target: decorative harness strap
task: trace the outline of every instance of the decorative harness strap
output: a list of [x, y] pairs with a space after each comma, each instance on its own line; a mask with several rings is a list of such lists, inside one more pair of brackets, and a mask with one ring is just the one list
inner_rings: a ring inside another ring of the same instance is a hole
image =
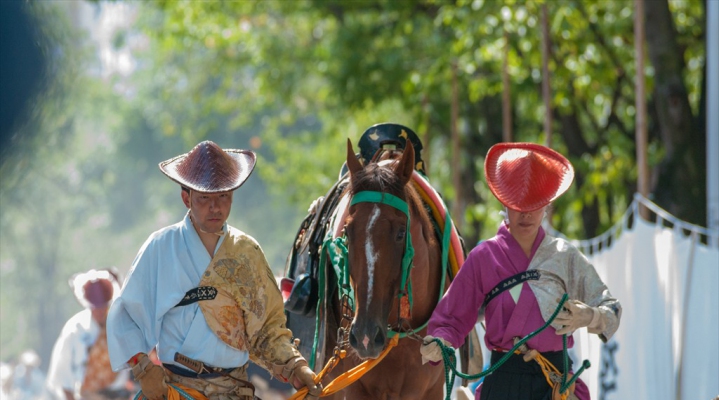
[[464, 249], [458, 232], [450, 215], [448, 208], [437, 191], [429, 183], [427, 177], [416, 171], [412, 174], [412, 183], [426, 206], [428, 206], [432, 217], [440, 229], [443, 240], [442, 241], [443, 262], [449, 262], [450, 275], [452, 279], [456, 276], [465, 259]]

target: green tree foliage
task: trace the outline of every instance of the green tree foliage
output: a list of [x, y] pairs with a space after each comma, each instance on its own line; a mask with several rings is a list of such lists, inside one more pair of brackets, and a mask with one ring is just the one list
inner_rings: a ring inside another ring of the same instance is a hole
[[[253, 149], [260, 155], [256, 173], [237, 193], [230, 222], [259, 239], [275, 271], [279, 273], [305, 208], [336, 181], [348, 137], [356, 144], [364, 130], [377, 122], [397, 122], [412, 127], [423, 139], [430, 178], [450, 204], [464, 204], [459, 219], [468, 245], [495, 233], [500, 206], [484, 184], [483, 161], [489, 147], [502, 140], [502, 70], [506, 37], [514, 140], [544, 143], [543, 122], [547, 112], [542, 104], [541, 7], [549, 9], [552, 146], [568, 156], [577, 169], [577, 180], [570, 193], [557, 200], [551, 223], [570, 237], [588, 238], [610, 227], [627, 208], [636, 187], [634, 81], [639, 74], [648, 84], [650, 119], [649, 159], [654, 170], [653, 193], [659, 204], [687, 221], [703, 224], [704, 83], [704, 11], [701, 1], [647, 1], [648, 65], [645, 71], [635, 72], [632, 1], [489, 1], [485, 0], [357, 1], [322, 0], [206, 2], [186, 1], [123, 2], [137, 14], [137, 24], [116, 34], [114, 47], [130, 49], [137, 68], [129, 75], [103, 75], [94, 47], [61, 10], [74, 2], [29, 2], [48, 41], [41, 43], [50, 64], [47, 88], [34, 104], [30, 121], [18, 129], [12, 150], [0, 164], [0, 289], [2, 360], [34, 345], [45, 360], [63, 322], [78, 309], [66, 283], [73, 272], [116, 265], [125, 274], [138, 248], [151, 232], [176, 221], [185, 213], [177, 188], [158, 171], [156, 163], [186, 151], [201, 140], [210, 139], [224, 147]], [[452, 101], [458, 105], [459, 154], [451, 153]], [[452, 185], [452, 174], [460, 174], [461, 188]]]
[[[210, 139], [227, 148], [249, 148], [252, 137], [259, 134], [251, 129], [238, 133], [222, 110], [213, 112], [204, 110], [201, 100], [176, 92], [166, 99], [158, 95], [157, 88], [172, 84], [182, 88], [183, 82], [153, 68], [153, 60], [143, 47], [146, 40], [139, 30], [131, 28], [120, 32], [113, 41], [116, 50], [131, 46], [138, 54], [136, 71], [129, 75], [115, 73], [102, 64], [96, 42], [78, 24], [87, 6], [95, 19], [106, 5], [75, 2], [31, 2], [26, 6], [41, 28], [41, 47], [49, 61], [46, 89], [32, 103], [31, 114], [17, 130], [0, 166], [0, 339], [0, 359], [8, 361], [26, 348], [35, 348], [47, 364], [53, 344], [66, 320], [81, 308], [70, 291], [68, 279], [74, 273], [94, 268], [116, 267], [124, 276], [143, 242], [153, 231], [180, 220], [186, 211], [180, 199], [180, 188], [161, 174], [157, 166], [159, 162], [187, 151], [200, 140]], [[256, 174], [237, 192], [229, 222], [256, 237], [262, 245], [274, 270], [281, 272], [295, 229], [284, 229], [284, 221], [299, 219], [296, 210], [268, 200], [265, 185]], [[221, 81], [208, 75], [207, 85]], [[174, 63], [182, 66], [183, 58]]]
[[[395, 121], [414, 127], [426, 142], [431, 178], [449, 200], [469, 205], [459, 219], [467, 223], [464, 233], [472, 242], [495, 231], [498, 205], [483, 184], [483, 157], [489, 147], [501, 139], [501, 76], [505, 35], [509, 39], [508, 72], [510, 76], [514, 140], [545, 142], [542, 124], [546, 111], [541, 100], [541, 1], [401, 1], [371, 0], [355, 2], [303, 0], [299, 1], [227, 2], [159, 1], [151, 33], [162, 55], [193, 53], [204, 71], [212, 71], [226, 84], [201, 101], [206, 104], [224, 100], [236, 104], [234, 121], [260, 123], [262, 138], [271, 150], [263, 176], [287, 196], [306, 205], [336, 178], [336, 165], [341, 164], [345, 137], [357, 140], [364, 129], [377, 122]], [[660, 33], [678, 43], [661, 53], [687, 62], [658, 77], [659, 67], [651, 66], [637, 74], [634, 67], [633, 3], [629, 1], [547, 1], [551, 47], [550, 63], [553, 119], [552, 146], [567, 155], [578, 170], [573, 192], [558, 201], [552, 222], [557, 228], [573, 237], [591, 237], [610, 227], [625, 210], [635, 190], [637, 175], [634, 140], [634, 82], [638, 74], [646, 80], [651, 90], [671, 79], [681, 101], [694, 104], [684, 119], [694, 120], [702, 90], [703, 40], [703, 8], [699, 2], [667, 1], [646, 2], [648, 16], [666, 9], [671, 20], [662, 27], [647, 23], [652, 35]], [[651, 121], [649, 158], [658, 175], [662, 164], [670, 163], [677, 175], [704, 168], [703, 163], [676, 166], [668, 137], [660, 137], [669, 122], [657, 117], [665, 112], [654, 106]], [[652, 186], [660, 205], [677, 211], [704, 209], [702, 174], [689, 174], [696, 195], [687, 200], [671, 189], [671, 181]], [[453, 73], [458, 81], [460, 155], [449, 154]], [[462, 191], [450, 185], [450, 158], [459, 160]], [[693, 154], [702, 147], [703, 130], [691, 128], [698, 138], [691, 143]], [[701, 213], [678, 212], [679, 217], [701, 224]], [[656, 53], [663, 43], [649, 40], [649, 54]], [[663, 93], [655, 91], [650, 102], [663, 99]], [[204, 96], [206, 84], [191, 94]], [[206, 77], [185, 76], [189, 83]]]
[[[68, 272], [58, 267], [68, 255], [65, 251], [63, 238], [71, 240], [83, 240], [84, 234], [68, 239], [68, 228], [94, 219], [95, 224], [102, 224], [102, 207], [97, 207], [103, 200], [104, 195], [97, 185], [83, 189], [85, 172], [97, 173], [92, 153], [84, 152], [81, 143], [89, 138], [72, 135], [87, 121], [74, 105], [85, 102], [84, 96], [94, 97], [97, 93], [80, 71], [83, 67], [84, 55], [63, 47], [63, 43], [78, 40], [71, 29], [44, 29], [42, 49], [52, 59], [47, 88], [36, 100], [43, 107], [33, 107], [32, 116], [17, 132], [14, 149], [3, 161], [1, 173], [0, 202], [2, 209], [0, 216], [0, 247], [2, 251], [1, 288], [3, 324], [1, 328], [4, 349], [22, 350], [24, 341], [45, 343], [46, 348], [40, 350], [47, 354], [47, 343], [51, 343], [61, 322], [55, 316], [67, 301], [53, 302], [67, 285]], [[32, 10], [38, 19], [55, 19], [58, 27], [67, 27], [66, 20], [56, 9], [35, 5]], [[13, 308], [22, 305], [39, 305], [35, 310], [19, 313]], [[73, 92], [67, 89], [75, 85], [87, 87], [88, 92]], [[36, 329], [40, 325], [51, 329]]]

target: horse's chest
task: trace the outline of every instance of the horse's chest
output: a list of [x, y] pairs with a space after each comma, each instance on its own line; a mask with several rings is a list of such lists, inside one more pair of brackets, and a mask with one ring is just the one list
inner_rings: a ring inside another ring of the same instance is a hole
[[399, 353], [403, 353], [401, 349], [397, 348], [391, 351], [398, 351], [393, 356], [392, 352], [384, 360], [355, 383], [347, 388], [352, 393], [347, 393], [347, 399], [405, 400], [430, 399], [441, 399], [444, 385], [444, 375], [442, 367], [433, 367], [428, 364], [422, 365], [418, 360], [414, 360], [406, 354], [403, 358]]

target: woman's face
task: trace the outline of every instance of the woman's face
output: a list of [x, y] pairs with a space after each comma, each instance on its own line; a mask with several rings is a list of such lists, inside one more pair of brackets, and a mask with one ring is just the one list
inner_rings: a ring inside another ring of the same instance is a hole
[[510, 233], [518, 240], [534, 240], [544, 217], [546, 208], [546, 206], [531, 212], [520, 212], [507, 208], [507, 214], [509, 222], [508, 225]]

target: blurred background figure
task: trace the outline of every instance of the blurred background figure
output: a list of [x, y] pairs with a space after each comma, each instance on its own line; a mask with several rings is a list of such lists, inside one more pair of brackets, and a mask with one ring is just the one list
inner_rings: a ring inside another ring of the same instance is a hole
[[9, 392], [10, 396], [9, 399], [18, 400], [40, 400], [49, 399], [49, 393], [45, 386], [45, 374], [40, 368], [41, 360], [37, 353], [33, 350], [26, 350], [18, 356], [18, 361], [11, 376], [12, 384]]
[[0, 362], [0, 400], [9, 400], [13, 382], [12, 379], [13, 372], [10, 364], [4, 362]]
[[[43, 400], [48, 398], [49, 394], [45, 386], [45, 374], [40, 368], [41, 361], [35, 350], [26, 350], [20, 354], [14, 369], [8, 366], [8, 372], [7, 383], [4, 375], [3, 378], [3, 388], [7, 384], [7, 389], [8, 399], [19, 400]], [[3, 375], [7, 372], [3, 371]]]
[[115, 270], [93, 270], [73, 275], [69, 282], [75, 296], [84, 309], [70, 318], [63, 328], [54, 346], [49, 368], [47, 384], [55, 397], [62, 400], [82, 399], [86, 400], [125, 399], [131, 398], [133, 386], [128, 369], [117, 373], [113, 372], [110, 366], [107, 344], [106, 329], [106, 319], [110, 304], [119, 292], [119, 278]]

